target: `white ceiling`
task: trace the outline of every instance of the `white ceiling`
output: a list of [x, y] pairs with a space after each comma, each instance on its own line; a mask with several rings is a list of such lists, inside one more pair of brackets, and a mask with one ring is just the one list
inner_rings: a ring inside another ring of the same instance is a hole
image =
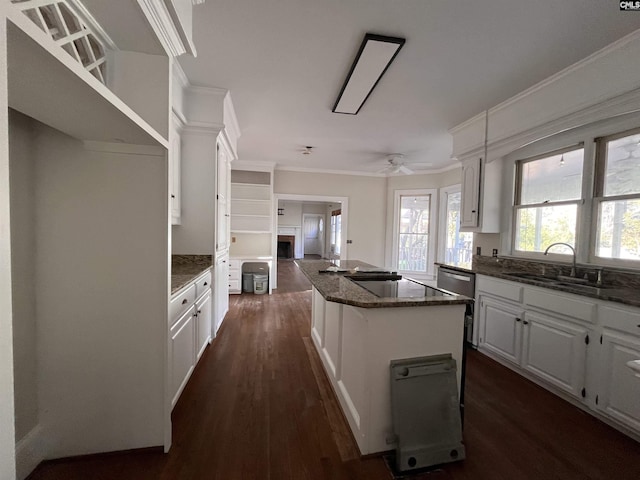
[[[618, 2], [596, 0], [210, 0], [194, 9], [194, 34], [199, 56], [195, 59], [185, 56], [180, 60], [192, 84], [230, 88], [242, 133], [238, 147], [240, 160], [275, 162], [280, 167], [376, 172], [385, 166], [385, 153], [407, 153], [409, 162], [432, 162], [434, 170], [450, 165], [451, 139], [446, 130], [527, 88], [640, 27], [640, 13], [619, 11]], [[361, 42], [366, 32], [407, 38], [406, 44], [357, 116], [335, 114], [330, 112]], [[301, 155], [304, 145], [314, 145], [313, 155]]]

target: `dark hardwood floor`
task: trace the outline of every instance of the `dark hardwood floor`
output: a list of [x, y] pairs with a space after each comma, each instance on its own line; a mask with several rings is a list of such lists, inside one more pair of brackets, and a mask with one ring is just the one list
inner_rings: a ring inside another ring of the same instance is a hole
[[[229, 313], [216, 339], [203, 356], [173, 413], [173, 447], [168, 455], [152, 452], [104, 455], [44, 463], [31, 475], [30, 479], [110, 479], [305, 480], [386, 480], [392, 478], [380, 457], [361, 459], [309, 338], [310, 302], [309, 283], [291, 261], [280, 261], [279, 289], [272, 296], [247, 294], [231, 296]], [[468, 360], [465, 428], [466, 460], [413, 478], [422, 480], [459, 479], [536, 479], [605, 479], [609, 480], [640, 479], [640, 444], [623, 435], [479, 353], [471, 351]]]

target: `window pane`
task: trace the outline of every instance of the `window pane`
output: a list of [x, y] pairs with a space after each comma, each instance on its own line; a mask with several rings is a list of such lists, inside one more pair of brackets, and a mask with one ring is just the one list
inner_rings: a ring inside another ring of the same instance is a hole
[[581, 199], [583, 158], [583, 149], [571, 151], [537, 160], [522, 162], [521, 195], [520, 204], [522, 205]]
[[400, 196], [401, 209], [400, 216], [400, 233], [428, 233], [429, 219], [430, 195], [425, 195], [421, 196]]
[[624, 200], [603, 202], [600, 204], [598, 242], [596, 249], [596, 255], [603, 258], [640, 260], [640, 199]]
[[604, 192], [604, 196], [622, 195], [629, 194], [640, 193], [640, 134], [636, 134], [607, 142], [607, 155], [605, 175]]
[[547, 246], [555, 242], [565, 242], [575, 247], [575, 240], [577, 205], [564, 205], [558, 206], [519, 208], [516, 213], [516, 251], [544, 252]]
[[427, 255], [428, 235], [424, 234], [405, 234], [401, 233], [399, 236], [399, 244], [398, 267], [399, 271], [408, 271], [425, 272], [427, 269]]
[[459, 232], [460, 218], [461, 192], [447, 194], [446, 217], [445, 250], [445, 255], [444, 262], [451, 265], [459, 266], [465, 268], [471, 268], [472, 258], [472, 252], [473, 234], [469, 232]]

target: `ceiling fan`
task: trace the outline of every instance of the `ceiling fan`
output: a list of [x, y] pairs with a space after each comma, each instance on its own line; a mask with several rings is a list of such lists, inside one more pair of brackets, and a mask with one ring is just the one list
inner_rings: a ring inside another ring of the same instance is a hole
[[419, 168], [432, 166], [432, 163], [416, 162], [407, 162], [405, 159], [405, 155], [395, 153], [397, 154], [391, 154], [387, 156], [386, 160], [389, 165], [375, 173], [381, 173], [392, 174], [401, 173], [406, 175], [410, 175], [415, 173], [413, 169], [407, 167], [405, 164], [407, 163], [412, 166]]

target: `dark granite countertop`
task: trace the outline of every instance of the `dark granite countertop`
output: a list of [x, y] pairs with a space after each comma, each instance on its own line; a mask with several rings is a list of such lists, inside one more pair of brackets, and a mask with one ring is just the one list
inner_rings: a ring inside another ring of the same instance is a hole
[[179, 290], [192, 281], [208, 269], [212, 267], [212, 255], [172, 255], [171, 276], [171, 293], [172, 295]]
[[[344, 277], [345, 272], [337, 273], [319, 273], [320, 270], [325, 270], [334, 264], [327, 260], [296, 260], [297, 264], [313, 285], [326, 300], [358, 307], [367, 308], [412, 307], [450, 305], [471, 303], [473, 299], [460, 295], [455, 295], [440, 297], [383, 298], [377, 296]], [[361, 269], [375, 269], [375, 266], [356, 260], [344, 260], [336, 262], [339, 269], [353, 270], [357, 267]]]
[[[640, 277], [634, 274], [605, 270], [603, 285], [607, 288], [584, 289], [579, 286], [563, 285], [527, 278], [513, 277], [513, 273], [527, 273], [554, 278], [559, 272], [567, 276], [569, 271], [563, 271], [564, 266], [555, 266], [546, 264], [545, 268], [552, 271], [543, 275], [542, 264], [525, 260], [502, 258], [482, 257], [474, 256], [472, 269], [466, 269], [441, 263], [436, 264], [461, 271], [485, 275], [515, 282], [583, 296], [601, 300], [610, 301], [640, 307]], [[584, 270], [589, 271], [589, 267]]]

